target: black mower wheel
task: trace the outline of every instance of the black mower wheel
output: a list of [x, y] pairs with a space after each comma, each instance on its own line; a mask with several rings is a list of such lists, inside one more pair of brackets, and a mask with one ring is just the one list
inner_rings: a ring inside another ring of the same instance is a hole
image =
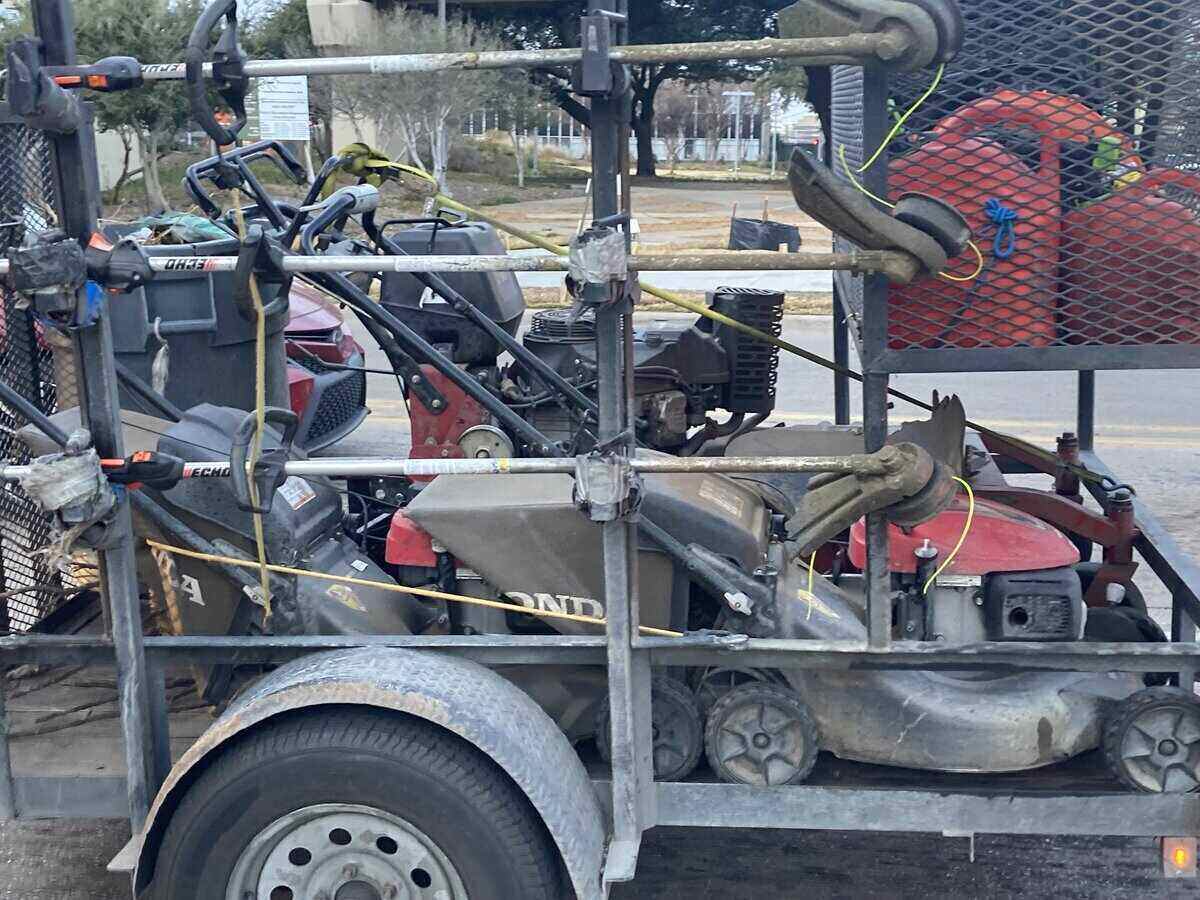
[[147, 900], [281, 900], [419, 898], [508, 900], [513, 897], [550, 899], [564, 896], [560, 859], [551, 838], [525, 796], [496, 764], [458, 737], [422, 720], [381, 711], [330, 707], [296, 714], [252, 731], [225, 750], [187, 790], [164, 835]]
[[1102, 746], [1107, 765], [1119, 781], [1131, 790], [1147, 793], [1189, 793], [1200, 789], [1200, 702], [1191, 692], [1172, 687], [1151, 687], [1134, 693], [1118, 705], [1105, 723]]
[[723, 696], [735, 687], [748, 683], [777, 683], [782, 679], [770, 670], [732, 667], [712, 667], [705, 669], [697, 668], [694, 672], [694, 690], [702, 715], [705, 719], [714, 704]]
[[809, 776], [817, 760], [819, 741], [817, 728], [803, 700], [791, 688], [763, 682], [751, 682], [734, 687], [714, 704], [708, 716], [705, 732], [706, 755], [713, 772], [726, 782], [765, 786], [801, 783]]
[[[699, 763], [703, 752], [703, 718], [695, 695], [685, 684], [667, 675], [653, 675], [651, 689], [652, 754], [655, 780], [663, 781], [679, 781], [691, 773]], [[598, 751], [605, 762], [611, 762], [611, 721], [607, 699], [600, 707], [596, 722], [596, 743]]]

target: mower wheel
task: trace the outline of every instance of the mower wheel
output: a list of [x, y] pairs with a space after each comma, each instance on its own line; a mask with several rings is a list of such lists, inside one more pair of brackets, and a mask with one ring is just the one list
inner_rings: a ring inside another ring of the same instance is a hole
[[237, 739], [189, 786], [164, 835], [148, 898], [179, 900], [303, 900], [318, 898], [467, 898], [555, 898], [563, 896], [560, 859], [549, 834], [527, 799], [498, 766], [465, 741], [427, 721], [377, 710], [325, 706], [269, 722]]
[[1120, 782], [1133, 790], [1148, 793], [1187, 793], [1200, 789], [1200, 702], [1191, 692], [1171, 687], [1152, 687], [1134, 693], [1117, 706], [1105, 724], [1102, 745], [1107, 765]]
[[777, 683], [782, 678], [771, 671], [762, 669], [729, 667], [712, 667], [705, 669], [694, 669], [694, 691], [701, 709], [702, 716], [706, 718], [713, 705], [722, 697], [736, 686], [747, 683]]
[[[684, 683], [665, 675], [653, 675], [651, 693], [652, 749], [654, 776], [658, 781], [679, 781], [691, 773], [699, 763], [703, 750], [703, 728], [701, 711], [694, 694]], [[596, 745], [603, 760], [611, 763], [611, 721], [607, 699], [600, 707], [596, 725]]]
[[724, 782], [768, 786], [801, 783], [808, 777], [817, 759], [819, 740], [817, 728], [803, 700], [789, 688], [764, 682], [751, 682], [734, 687], [714, 704], [708, 716], [705, 732], [706, 753], [711, 768]]

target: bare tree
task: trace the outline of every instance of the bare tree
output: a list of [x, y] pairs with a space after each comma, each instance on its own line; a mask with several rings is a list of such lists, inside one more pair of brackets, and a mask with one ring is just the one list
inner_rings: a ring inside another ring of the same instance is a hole
[[670, 173], [674, 174], [682, 153], [694, 111], [694, 101], [678, 84], [670, 84], [662, 89], [658, 98], [656, 108], [656, 118], [659, 134], [664, 144], [668, 159]]
[[719, 155], [720, 144], [724, 134], [726, 122], [726, 101], [722, 93], [721, 84], [709, 82], [696, 87], [693, 96], [697, 105], [700, 127], [706, 142], [706, 158], [708, 162], [716, 162]]
[[[445, 190], [447, 165], [452, 141], [459, 135], [462, 116], [479, 107], [496, 92], [497, 72], [452, 70], [432, 74], [424, 73], [378, 76], [357, 76], [341, 79], [334, 86], [333, 109], [348, 118], [360, 134], [363, 122], [373, 123], [378, 141], [387, 152], [429, 171]], [[349, 56], [400, 53], [424, 53], [499, 49], [500, 43], [494, 35], [466, 20], [451, 20], [443, 34], [435, 16], [401, 8], [387, 14], [372, 33], [362, 35], [362, 43], [344, 50]]]
[[[517, 172], [517, 183], [519, 188], [524, 188], [527, 164], [531, 155], [534, 175], [538, 173], [537, 130], [543, 119], [546, 99], [543, 91], [539, 88], [522, 72], [514, 71], [497, 81], [493, 105], [497, 109], [513, 143]], [[532, 132], [532, 154], [527, 151], [526, 143]]]

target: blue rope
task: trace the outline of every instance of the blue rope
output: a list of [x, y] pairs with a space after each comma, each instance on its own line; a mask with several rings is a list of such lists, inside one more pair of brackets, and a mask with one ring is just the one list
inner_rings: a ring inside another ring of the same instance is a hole
[[993, 257], [999, 259], [1009, 259], [1016, 250], [1015, 222], [1019, 219], [1016, 210], [1003, 204], [996, 198], [990, 198], [985, 201], [984, 211], [990, 222], [997, 228], [993, 241]]

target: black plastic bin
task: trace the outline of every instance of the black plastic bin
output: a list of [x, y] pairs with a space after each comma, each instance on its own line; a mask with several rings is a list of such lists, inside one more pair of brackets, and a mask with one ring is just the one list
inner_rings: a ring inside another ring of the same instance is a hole
[[[111, 303], [113, 338], [117, 361], [149, 384], [153, 360], [161, 345], [155, 334], [155, 321], [159, 322], [158, 332], [169, 345], [169, 372], [164, 392], [167, 399], [184, 410], [204, 402], [250, 410], [255, 406], [255, 319], [243, 317], [233, 302], [233, 273], [182, 272], [157, 274], [151, 283], [128, 294], [114, 296]], [[259, 283], [266, 308], [266, 404], [289, 409], [284, 332], [289, 319], [287, 299], [279, 297], [278, 286]], [[177, 256], [207, 256], [226, 242], [148, 246], [144, 248], [150, 255]], [[123, 408], [156, 415], [156, 411], [122, 386], [120, 400]]]

